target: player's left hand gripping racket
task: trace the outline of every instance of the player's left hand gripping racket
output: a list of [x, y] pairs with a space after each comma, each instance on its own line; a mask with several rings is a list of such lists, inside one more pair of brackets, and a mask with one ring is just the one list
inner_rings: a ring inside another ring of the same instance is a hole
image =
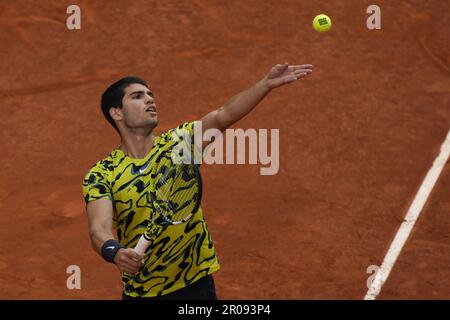
[[180, 224], [189, 220], [199, 209], [202, 196], [202, 184], [201, 177], [198, 165], [194, 164], [177, 163], [172, 160], [170, 152], [164, 152], [159, 155], [151, 174], [151, 180], [149, 186], [149, 193], [152, 210], [151, 216], [145, 231], [134, 249], [137, 253], [143, 255], [154, 240], [167, 226]]

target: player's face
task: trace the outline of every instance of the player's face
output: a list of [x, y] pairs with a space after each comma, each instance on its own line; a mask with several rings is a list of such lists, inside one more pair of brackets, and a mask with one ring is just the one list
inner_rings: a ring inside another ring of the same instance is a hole
[[146, 128], [153, 129], [158, 123], [156, 106], [153, 94], [145, 85], [135, 83], [130, 85], [124, 90], [125, 92], [122, 102], [123, 119], [126, 127], [131, 128]]

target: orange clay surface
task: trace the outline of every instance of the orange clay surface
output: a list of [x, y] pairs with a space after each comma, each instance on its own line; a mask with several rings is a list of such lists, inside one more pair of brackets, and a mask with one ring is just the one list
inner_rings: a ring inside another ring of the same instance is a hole
[[[362, 299], [367, 291], [368, 265], [380, 265], [425, 175], [432, 164], [450, 126], [449, 1], [378, 1], [382, 14], [382, 30], [366, 29], [367, 9], [372, 1], [255, 1], [205, 1], [78, 1], [82, 13], [81, 30], [66, 29], [66, 1], [20, 1], [0, 2], [0, 111], [0, 299], [121, 299], [121, 285], [118, 269], [102, 260], [91, 248], [81, 189], [82, 179], [89, 168], [119, 144], [118, 136], [101, 115], [99, 104], [102, 91], [121, 76], [137, 75], [148, 81], [157, 98], [160, 123], [158, 133], [187, 121], [198, 119], [261, 79], [275, 63], [314, 64], [314, 75], [274, 91], [249, 115], [233, 128], [280, 129], [280, 169], [276, 176], [260, 176], [260, 165], [204, 165], [202, 169], [205, 189], [203, 207], [221, 262], [221, 270], [215, 274], [218, 296], [222, 299]], [[447, 164], [380, 295], [379, 299], [450, 299], [450, 172]], [[310, 25], [314, 16], [325, 12], [334, 21], [332, 30], [324, 34], [316, 33]], [[81, 269], [81, 290], [67, 290], [67, 266], [78, 265]]]

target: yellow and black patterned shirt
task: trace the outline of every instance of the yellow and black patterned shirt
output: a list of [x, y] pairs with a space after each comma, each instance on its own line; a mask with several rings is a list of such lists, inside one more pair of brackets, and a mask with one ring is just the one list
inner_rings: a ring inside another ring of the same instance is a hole
[[[119, 242], [127, 248], [131, 248], [136, 245], [150, 218], [151, 212], [151, 206], [146, 195], [146, 188], [149, 184], [150, 174], [153, 166], [158, 165], [155, 161], [160, 150], [170, 150], [175, 144], [180, 131], [187, 132], [194, 137], [194, 122], [188, 122], [155, 138], [153, 147], [149, 154], [143, 159], [134, 159], [127, 156], [118, 148], [113, 150], [109, 156], [95, 164], [89, 171], [83, 181], [83, 193], [86, 204], [91, 201], [104, 198], [112, 200], [114, 211], [113, 223], [116, 230]], [[188, 222], [178, 225], [169, 226], [157, 237], [151, 246], [146, 257], [144, 266], [135, 274], [122, 273], [122, 279], [125, 295], [133, 297], [152, 297], [168, 294], [182, 288], [219, 269], [219, 263], [214, 246], [203, 215], [201, 207]]]

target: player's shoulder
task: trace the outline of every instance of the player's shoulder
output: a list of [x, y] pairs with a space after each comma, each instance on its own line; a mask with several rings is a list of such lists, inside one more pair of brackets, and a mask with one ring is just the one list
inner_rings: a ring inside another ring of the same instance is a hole
[[103, 176], [106, 178], [110, 176], [110, 174], [114, 171], [115, 163], [117, 162], [119, 154], [117, 149], [114, 149], [110, 154], [103, 158], [104, 159], [99, 160], [91, 166], [86, 174], [86, 177], [88, 177], [94, 174], [94, 175], [98, 175]]
[[114, 158], [115, 155], [113, 150], [109, 155], [93, 164], [85, 175], [82, 182], [82, 187], [84, 198], [86, 204], [91, 201], [99, 199], [104, 198], [112, 199], [112, 193], [113, 173], [116, 162]]
[[160, 135], [160, 139], [167, 142], [167, 141], [187, 135], [193, 135], [195, 126], [197, 122], [198, 121], [188, 121], [168, 130]]

